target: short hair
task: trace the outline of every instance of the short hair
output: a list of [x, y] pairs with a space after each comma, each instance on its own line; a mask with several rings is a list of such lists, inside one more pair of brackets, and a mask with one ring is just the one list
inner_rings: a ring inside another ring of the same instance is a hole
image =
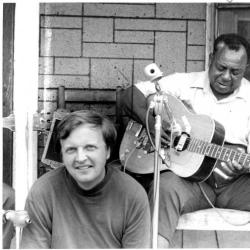
[[214, 55], [218, 50], [221, 47], [218, 45], [223, 44], [225, 44], [229, 49], [237, 51], [243, 46], [245, 48], [247, 55], [247, 61], [249, 64], [250, 58], [250, 45], [248, 41], [243, 37], [237, 34], [233, 33], [229, 33], [227, 34], [223, 34], [217, 37], [214, 43], [213, 52]]
[[116, 142], [117, 134], [117, 132], [113, 123], [110, 119], [103, 115], [95, 111], [85, 110], [80, 110], [82, 111], [77, 111], [67, 114], [59, 123], [56, 128], [56, 150], [57, 152], [61, 152], [61, 145], [60, 140], [64, 140], [65, 139], [70, 135], [73, 130], [80, 126], [85, 124], [89, 124], [93, 126], [93, 127], [100, 128], [102, 131], [103, 138], [105, 143], [107, 147], [108, 148], [112, 150]]

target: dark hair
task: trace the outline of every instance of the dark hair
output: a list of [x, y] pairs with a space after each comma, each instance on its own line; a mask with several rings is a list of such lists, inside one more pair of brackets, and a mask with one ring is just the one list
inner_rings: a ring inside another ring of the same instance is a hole
[[69, 136], [72, 131], [81, 125], [87, 124], [91, 124], [94, 127], [100, 128], [102, 131], [103, 137], [107, 147], [108, 148], [112, 150], [115, 144], [117, 136], [117, 133], [115, 127], [113, 123], [110, 119], [103, 115], [95, 111], [86, 110], [82, 110], [80, 111], [76, 111], [69, 114], [64, 117], [57, 126], [56, 131], [56, 151], [59, 152], [61, 151], [61, 147], [60, 140], [64, 140], [65, 139]]
[[237, 51], [239, 50], [242, 45], [245, 49], [247, 54], [247, 60], [249, 63], [250, 59], [250, 45], [248, 41], [243, 37], [237, 34], [233, 33], [229, 33], [227, 34], [223, 34], [216, 38], [215, 42], [214, 43], [213, 54], [215, 54], [220, 47], [219, 45], [221, 44], [225, 44], [229, 49]]

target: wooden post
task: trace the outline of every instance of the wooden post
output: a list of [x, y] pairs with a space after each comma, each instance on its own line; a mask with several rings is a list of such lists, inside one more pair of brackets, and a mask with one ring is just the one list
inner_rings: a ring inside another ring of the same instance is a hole
[[58, 99], [57, 108], [60, 109], [66, 109], [65, 96], [65, 87], [63, 86], [59, 86], [58, 89]]
[[39, 41], [39, 3], [36, 1], [20, 1], [16, 2], [15, 29], [14, 56], [14, 107], [15, 123], [14, 146], [14, 186], [16, 193], [16, 210], [23, 210], [26, 198], [29, 190], [34, 181], [37, 177], [37, 132], [33, 132], [33, 114], [37, 111], [38, 95], [38, 69], [39, 65], [38, 61], [39, 55], [38, 51]]
[[206, 12], [206, 39], [205, 64], [205, 69], [207, 69], [209, 65], [209, 56], [210, 54], [213, 50], [213, 44], [215, 36], [215, 7], [214, 3], [207, 3]]

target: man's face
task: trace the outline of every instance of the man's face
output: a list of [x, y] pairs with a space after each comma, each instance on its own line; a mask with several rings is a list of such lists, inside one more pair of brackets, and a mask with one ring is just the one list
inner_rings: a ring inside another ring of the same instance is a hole
[[247, 57], [246, 52], [244, 47], [242, 47], [237, 51], [231, 50], [226, 46], [224, 46], [218, 50], [211, 60], [209, 68], [209, 74], [210, 86], [213, 92], [217, 99], [221, 99], [226, 97], [232, 93], [239, 87], [245, 71], [247, 63]]
[[65, 139], [61, 141], [61, 150], [62, 154], [63, 162], [66, 168], [71, 175], [82, 189], [88, 190], [94, 187], [102, 181], [105, 175], [105, 167], [106, 161], [110, 155], [110, 151], [105, 144], [101, 129], [93, 126], [89, 124], [84, 124], [74, 129], [69, 136]]

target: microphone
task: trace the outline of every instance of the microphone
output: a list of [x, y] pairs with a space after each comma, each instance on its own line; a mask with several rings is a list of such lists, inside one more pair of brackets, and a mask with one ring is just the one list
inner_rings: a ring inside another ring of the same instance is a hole
[[149, 79], [149, 80], [155, 84], [156, 91], [159, 92], [161, 91], [160, 86], [158, 82], [163, 76], [163, 72], [161, 72], [161, 71], [157, 65], [156, 63], [152, 63], [148, 65], [144, 68], [144, 72], [145, 74]]
[[190, 136], [191, 127], [190, 124], [185, 116], [182, 117], [182, 118], [185, 128], [184, 132], [182, 126], [178, 123], [177, 122], [168, 103], [168, 98], [166, 94], [162, 92], [158, 81], [163, 77], [163, 74], [159, 68], [156, 63], [151, 63], [144, 68], [145, 75], [151, 80], [149, 81], [155, 84], [155, 88], [157, 92], [154, 98], [154, 103], [152, 103], [151, 107], [154, 107], [155, 114], [161, 114], [164, 106], [168, 119], [168, 123], [172, 123], [172, 132], [179, 136], [179, 139], [176, 147], [175, 148], [177, 151], [182, 149], [187, 140]]

